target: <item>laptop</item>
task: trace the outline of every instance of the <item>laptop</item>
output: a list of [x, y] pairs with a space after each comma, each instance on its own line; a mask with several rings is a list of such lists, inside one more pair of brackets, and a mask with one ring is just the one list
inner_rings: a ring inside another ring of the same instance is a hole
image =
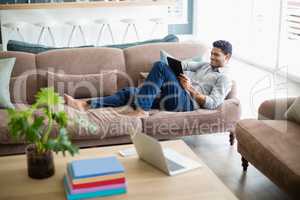
[[180, 60], [175, 59], [171, 57], [167, 57], [169, 67], [171, 68], [176, 77], [177, 77], [181, 74], [183, 74], [183, 70], [182, 65]]
[[137, 153], [140, 159], [157, 168], [166, 173], [167, 175], [171, 176], [183, 173], [200, 167], [201, 164], [180, 154], [173, 150], [169, 148], [162, 148], [161, 144], [155, 139], [145, 134], [136, 132], [135, 134], [131, 136], [132, 141], [135, 147]]

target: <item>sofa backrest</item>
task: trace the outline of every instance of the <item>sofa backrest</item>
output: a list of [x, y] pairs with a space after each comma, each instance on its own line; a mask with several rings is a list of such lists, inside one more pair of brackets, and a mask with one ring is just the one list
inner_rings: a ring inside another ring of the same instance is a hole
[[[47, 81], [45, 76], [45, 72], [50, 71], [57, 73], [61, 73], [78, 75], [83, 74], [98, 74], [102, 71], [109, 70], [115, 70], [121, 74], [125, 72], [125, 62], [122, 50], [114, 48], [75, 48], [73, 49], [66, 49], [49, 51], [42, 53], [36, 55], [37, 68], [39, 73], [38, 80], [40, 88], [47, 86]], [[121, 76], [118, 80], [119, 87], [121, 87], [125, 84]]]
[[[137, 86], [140, 72], [149, 72], [154, 62], [158, 61], [160, 58], [160, 50], [164, 50], [175, 57], [181, 59], [185, 59], [197, 56], [206, 56], [208, 52], [207, 47], [198, 43], [158, 43], [156, 44], [142, 45], [121, 50], [114, 48], [93, 48], [71, 49], [55, 50], [42, 53], [36, 55], [34, 54], [18, 52], [0, 52], [0, 57], [16, 57], [16, 63], [12, 73], [11, 88], [12, 103], [32, 103], [34, 100], [34, 96], [39, 89], [47, 86], [47, 81], [45, 76], [46, 71], [50, 71], [59, 73], [63, 72], [67, 74], [73, 74], [77, 75], [82, 74], [95, 74], [105, 70], [116, 70], [118, 72], [118, 89], [128, 86]], [[16, 90], [13, 89], [16, 84], [15, 83], [14, 78], [29, 71], [31, 75], [27, 81], [27, 84], [21, 84], [25, 89], [23, 90], [25, 97], [18, 101], [15, 101], [14, 94]], [[231, 98], [236, 96], [235, 83], [233, 89], [227, 98]]]
[[126, 71], [133, 80], [134, 86], [137, 86], [140, 72], [149, 72], [151, 69], [154, 62], [160, 60], [160, 50], [164, 50], [174, 57], [181, 59], [186, 59], [198, 56], [204, 56], [208, 51], [207, 47], [201, 44], [193, 43], [160, 43], [156, 44], [143, 45], [124, 49], [124, 53], [126, 64]]

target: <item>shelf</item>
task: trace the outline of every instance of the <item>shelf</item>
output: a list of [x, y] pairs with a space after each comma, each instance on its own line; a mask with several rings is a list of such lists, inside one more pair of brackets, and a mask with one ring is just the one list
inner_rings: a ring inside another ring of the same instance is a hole
[[108, 2], [101, 1], [83, 2], [75, 2], [53, 3], [42, 3], [20, 4], [0, 4], [0, 10], [10, 10], [31, 9], [57, 9], [76, 8], [87, 8], [108, 7], [115, 7], [136, 6], [153, 6], [158, 5], [156, 6], [167, 5], [171, 5], [176, 2], [174, 1], [176, 0], [160, 0], [156, 1], [148, 0], [138, 0], [134, 1], [122, 1], [118, 2], [114, 1]]

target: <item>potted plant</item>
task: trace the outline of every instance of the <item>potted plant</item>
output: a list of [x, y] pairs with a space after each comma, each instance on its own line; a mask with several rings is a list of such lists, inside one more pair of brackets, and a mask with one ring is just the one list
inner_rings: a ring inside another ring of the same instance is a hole
[[[53, 151], [57, 153], [61, 151], [65, 156], [65, 152], [69, 152], [72, 156], [78, 152], [78, 148], [72, 145], [69, 139], [67, 129], [66, 129], [68, 121], [67, 113], [62, 110], [58, 110], [63, 106], [64, 100], [56, 93], [55, 93], [53, 88], [43, 88], [36, 94], [36, 103], [25, 109], [21, 110], [11, 109], [7, 109], [9, 119], [8, 124], [9, 132], [12, 137], [16, 139], [24, 138], [29, 144], [26, 148], [27, 161], [28, 175], [33, 178], [40, 179], [49, 177], [53, 175], [55, 171], [53, 159]], [[55, 137], [51, 136], [51, 133], [55, 127], [57, 133]]]

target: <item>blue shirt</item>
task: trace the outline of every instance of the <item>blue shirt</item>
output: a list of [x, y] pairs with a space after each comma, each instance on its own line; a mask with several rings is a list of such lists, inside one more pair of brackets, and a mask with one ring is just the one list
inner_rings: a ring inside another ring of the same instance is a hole
[[232, 82], [229, 78], [224, 72], [222, 68], [213, 68], [209, 63], [203, 62], [183, 61], [182, 64], [185, 76], [186, 74], [190, 80], [192, 85], [197, 91], [206, 96], [205, 103], [201, 106], [206, 109], [215, 109], [223, 103], [226, 97], [230, 91], [232, 86]]

